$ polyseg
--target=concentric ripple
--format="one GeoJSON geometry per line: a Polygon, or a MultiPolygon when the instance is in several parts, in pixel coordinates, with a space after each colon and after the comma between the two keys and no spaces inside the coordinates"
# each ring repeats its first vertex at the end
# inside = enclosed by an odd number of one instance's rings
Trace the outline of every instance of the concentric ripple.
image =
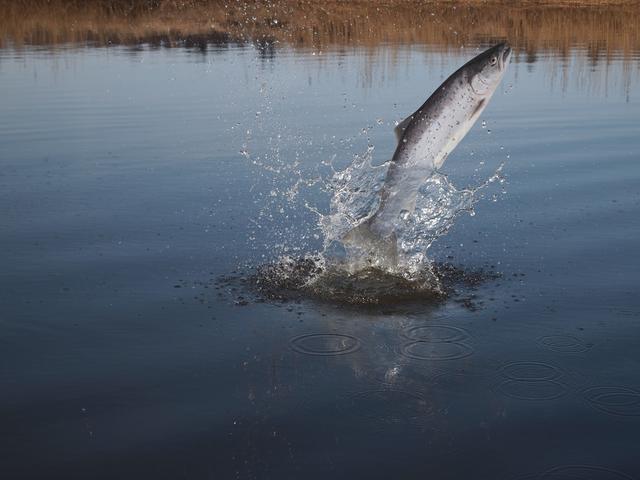
{"type": "Polygon", "coordinates": [[[469,346],[460,342],[438,342],[422,341],[418,340],[409,342],[401,346],[399,353],[408,358],[420,360],[428,360],[432,361],[445,360],[453,360],[465,358],[473,354],[474,350],[469,346]]]}
{"type": "Polygon", "coordinates": [[[640,392],[631,388],[622,386],[594,386],[583,391],[583,396],[587,402],[597,409],[607,414],[623,416],[640,416],[640,392]]]}
{"type": "Polygon", "coordinates": [[[512,362],[502,366],[498,372],[504,378],[496,385],[495,390],[504,395],[518,400],[539,401],[545,401],[557,399],[565,395],[568,391],[568,386],[559,380],[565,373],[557,367],[543,362],[527,361],[521,361],[519,362],[512,362]]]}
{"type": "Polygon", "coordinates": [[[633,477],[619,471],[607,467],[590,465],[565,465],[552,468],[534,478],[542,480],[575,480],[579,479],[618,480],[633,480],[633,477]]]}
{"type": "Polygon", "coordinates": [[[416,326],[404,330],[402,335],[411,340],[418,341],[437,343],[443,342],[444,343],[458,342],[468,337],[469,335],[464,329],[457,327],[446,325],[425,325],[421,326],[416,326]]]}
{"type": "Polygon", "coordinates": [[[572,335],[562,334],[557,335],[551,335],[540,337],[537,342],[543,347],[552,351],[560,353],[583,353],[589,350],[592,345],[587,344],[578,338],[572,335]]]}
{"type": "Polygon", "coordinates": [[[324,333],[314,333],[301,335],[294,337],[290,340],[291,348],[295,351],[306,355],[323,356],[332,356],[343,355],[355,352],[360,348],[361,343],[356,337],[344,334],[324,333]]]}
{"type": "Polygon", "coordinates": [[[549,381],[554,380],[562,376],[562,372],[559,368],[547,363],[528,361],[523,361],[519,362],[512,362],[505,365],[500,368],[500,373],[508,379],[518,381],[549,381]]]}

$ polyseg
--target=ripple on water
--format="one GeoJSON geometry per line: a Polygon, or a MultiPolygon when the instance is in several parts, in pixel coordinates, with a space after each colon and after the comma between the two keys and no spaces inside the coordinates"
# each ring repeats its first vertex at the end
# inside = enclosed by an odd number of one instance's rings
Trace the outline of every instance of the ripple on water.
{"type": "Polygon", "coordinates": [[[553,365],[541,362],[527,361],[520,361],[518,362],[511,362],[504,365],[499,369],[500,374],[510,380],[523,381],[546,381],[556,379],[562,376],[562,371],[557,367],[553,365]]]}
{"type": "Polygon", "coordinates": [[[424,325],[422,326],[416,326],[403,330],[402,335],[410,340],[437,343],[443,342],[444,343],[458,342],[469,337],[469,334],[462,328],[446,325],[424,325]]]}
{"type": "Polygon", "coordinates": [[[562,465],[557,466],[538,474],[533,474],[520,477],[516,480],[585,480],[589,479],[606,480],[634,480],[634,478],[625,473],[608,467],[592,465],[562,465]]]}
{"type": "Polygon", "coordinates": [[[358,350],[362,343],[354,336],[344,334],[324,333],[315,333],[313,334],[306,334],[293,337],[290,341],[291,348],[296,352],[308,355],[321,356],[333,356],[349,354],[358,350]]]}
{"type": "Polygon", "coordinates": [[[622,386],[594,386],[584,390],[582,393],[584,399],[595,408],[607,414],[623,416],[640,416],[640,392],[631,388],[622,386]]]}
{"type": "Polygon", "coordinates": [[[568,391],[568,386],[559,380],[564,374],[562,370],[553,365],[541,362],[525,361],[519,362],[512,362],[502,366],[498,371],[502,378],[495,388],[497,392],[509,397],[520,400],[537,401],[545,401],[557,399],[565,395],[568,391]]]}
{"type": "Polygon", "coordinates": [[[549,480],[554,480],[585,479],[596,478],[599,480],[609,480],[632,479],[634,478],[624,473],[607,467],[588,465],[565,465],[552,468],[540,475],[540,479],[549,480]]]}
{"type": "Polygon", "coordinates": [[[583,353],[589,350],[593,346],[584,342],[575,336],[566,334],[561,334],[557,335],[551,335],[540,337],[537,342],[543,347],[552,351],[560,353],[583,353]]]}
{"type": "Polygon", "coordinates": [[[467,357],[474,353],[473,348],[461,342],[435,342],[418,340],[406,343],[401,346],[399,353],[404,356],[411,359],[435,361],[442,360],[455,360],[467,357]]]}

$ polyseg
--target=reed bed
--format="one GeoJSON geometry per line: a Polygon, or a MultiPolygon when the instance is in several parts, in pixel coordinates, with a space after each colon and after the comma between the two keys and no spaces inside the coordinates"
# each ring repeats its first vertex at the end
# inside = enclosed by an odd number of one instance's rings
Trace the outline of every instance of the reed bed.
{"type": "Polygon", "coordinates": [[[640,1],[624,0],[551,1],[547,0],[513,2],[501,0],[431,1],[397,0],[325,0],[321,2],[305,0],[256,1],[212,0],[177,1],[173,0],[16,0],[0,4],[0,46],[77,44],[120,45],[151,44],[166,47],[193,45],[206,49],[209,44],[263,42],[284,44],[296,48],[325,49],[358,46],[373,48],[382,45],[422,44],[450,48],[508,39],[520,55],[531,58],[548,49],[568,55],[572,48],[584,48],[594,62],[612,55],[636,56],[640,49],[640,1]]]}

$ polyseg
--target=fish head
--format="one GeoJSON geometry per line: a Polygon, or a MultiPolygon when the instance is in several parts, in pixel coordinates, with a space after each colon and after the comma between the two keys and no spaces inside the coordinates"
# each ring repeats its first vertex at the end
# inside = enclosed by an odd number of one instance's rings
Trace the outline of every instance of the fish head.
{"type": "Polygon", "coordinates": [[[507,41],[494,46],[477,56],[465,65],[469,82],[475,94],[482,97],[490,97],[498,86],[505,73],[511,57],[512,50],[507,41]]]}

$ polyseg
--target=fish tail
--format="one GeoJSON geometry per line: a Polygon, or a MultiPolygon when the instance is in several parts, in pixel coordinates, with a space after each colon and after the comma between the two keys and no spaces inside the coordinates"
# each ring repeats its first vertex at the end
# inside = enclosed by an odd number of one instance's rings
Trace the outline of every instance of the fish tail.
{"type": "Polygon", "coordinates": [[[355,248],[365,253],[365,254],[373,264],[379,265],[394,266],[397,262],[397,245],[396,236],[394,232],[389,235],[384,237],[372,230],[373,216],[352,229],[342,238],[342,243],[346,246],[355,248]]]}
{"type": "Polygon", "coordinates": [[[370,218],[353,228],[342,238],[342,242],[348,245],[360,246],[375,242],[379,237],[371,229],[371,218],[370,218]]]}

